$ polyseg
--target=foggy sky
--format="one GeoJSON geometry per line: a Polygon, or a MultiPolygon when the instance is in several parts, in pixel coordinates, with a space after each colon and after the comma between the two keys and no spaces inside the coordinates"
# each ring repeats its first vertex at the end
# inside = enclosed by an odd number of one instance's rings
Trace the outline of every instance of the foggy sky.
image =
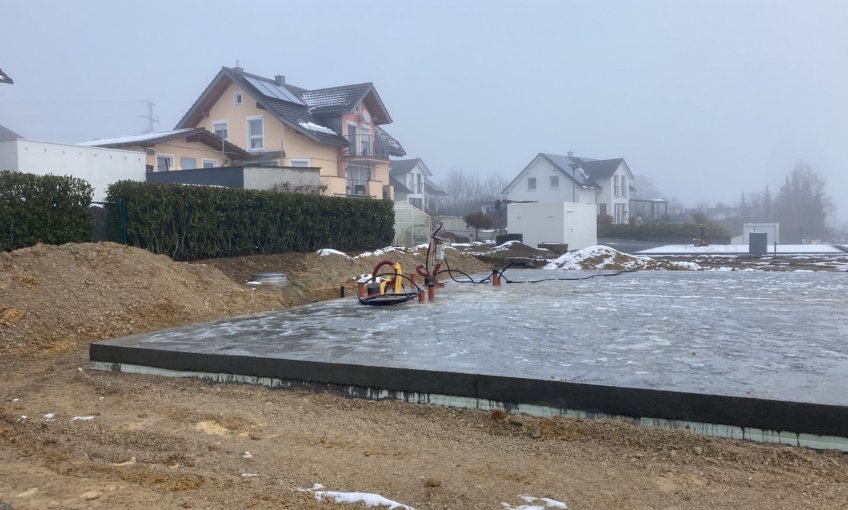
{"type": "Polygon", "coordinates": [[[762,191],[768,184],[773,197],[796,162],[803,159],[824,177],[841,219],[848,219],[848,175],[845,155],[848,133],[848,2],[837,1],[529,1],[229,2],[215,1],[77,1],[4,0],[0,8],[0,67],[15,80],[15,85],[0,85],[0,123],[31,140],[74,142],[139,133],[146,127],[144,99],[154,101],[159,130],[171,130],[219,70],[238,61],[246,71],[264,76],[285,75],[288,82],[308,89],[373,81],[395,122],[385,128],[402,143],[409,157],[421,157],[439,180],[453,168],[513,178],[539,151],[599,158],[624,157],[635,174],[649,176],[658,190],[691,206],[703,201],[736,204],[742,192],[762,191]]]}

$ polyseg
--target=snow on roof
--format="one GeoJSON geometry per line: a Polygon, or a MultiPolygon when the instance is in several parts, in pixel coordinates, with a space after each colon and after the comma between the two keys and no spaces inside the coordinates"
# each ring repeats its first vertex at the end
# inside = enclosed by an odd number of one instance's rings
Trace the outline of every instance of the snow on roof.
{"type": "Polygon", "coordinates": [[[144,134],[110,138],[98,139],[77,143],[76,145],[85,146],[93,146],[110,145],[125,144],[148,141],[151,140],[165,138],[188,131],[192,131],[192,128],[185,128],[171,131],[151,133],[144,134]]]}
{"type": "Polygon", "coordinates": [[[316,124],[312,122],[302,121],[298,124],[305,129],[316,132],[324,133],[328,134],[337,135],[336,131],[324,126],[316,124]]]}

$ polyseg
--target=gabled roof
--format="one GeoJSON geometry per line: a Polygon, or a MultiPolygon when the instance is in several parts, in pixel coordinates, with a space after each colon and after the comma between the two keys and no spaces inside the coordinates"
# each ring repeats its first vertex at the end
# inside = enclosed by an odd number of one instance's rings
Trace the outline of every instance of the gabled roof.
{"type": "Polygon", "coordinates": [[[425,176],[432,176],[432,174],[420,158],[412,158],[414,159],[398,160],[394,160],[390,162],[390,175],[400,177],[398,176],[404,175],[412,171],[415,167],[420,165],[422,172],[425,176]]]}
{"type": "Polygon", "coordinates": [[[573,180],[576,185],[584,189],[601,189],[601,187],[595,182],[582,170],[581,166],[586,162],[595,160],[588,158],[582,158],[544,153],[539,153],[531,161],[504,189],[503,193],[508,193],[525,173],[537,160],[542,159],[546,160],[570,180],[573,180]]]}
{"type": "Polygon", "coordinates": [[[166,141],[185,138],[189,142],[200,142],[216,150],[221,150],[222,144],[226,153],[233,156],[245,156],[250,154],[243,149],[229,142],[224,141],[216,135],[203,128],[193,128],[189,129],[180,129],[169,131],[94,140],[83,142],[76,144],[81,146],[115,148],[134,146],[143,147],[166,141]]]}
{"type": "Polygon", "coordinates": [[[365,100],[366,106],[373,116],[375,124],[384,124],[391,123],[392,119],[372,83],[350,85],[313,90],[304,90],[300,97],[309,107],[311,113],[317,116],[335,115],[353,112],[355,107],[365,100]]]}
{"type": "Polygon", "coordinates": [[[612,177],[621,164],[625,162],[623,158],[616,158],[618,159],[584,161],[581,166],[592,179],[602,179],[612,177]]]}
{"type": "Polygon", "coordinates": [[[0,83],[14,84],[14,80],[0,69],[0,83]]]}
{"type": "Polygon", "coordinates": [[[22,137],[16,133],[1,125],[0,126],[0,142],[14,140],[21,139],[22,137]]]}
{"type": "Polygon", "coordinates": [[[409,194],[415,193],[407,187],[404,182],[400,180],[397,176],[390,174],[390,183],[395,189],[398,192],[409,194]]]}
{"type": "MultiPolygon", "coordinates": [[[[238,83],[261,107],[270,112],[281,122],[316,142],[345,147],[349,145],[346,139],[323,121],[327,117],[352,112],[360,102],[365,102],[376,123],[390,123],[391,119],[372,83],[320,89],[312,91],[245,72],[239,68],[223,67],[179,122],[176,128],[185,128],[197,125],[204,115],[220,97],[232,81],[238,83]]],[[[402,146],[393,137],[377,126],[377,136],[388,142],[390,156],[405,156],[402,146]]]]}

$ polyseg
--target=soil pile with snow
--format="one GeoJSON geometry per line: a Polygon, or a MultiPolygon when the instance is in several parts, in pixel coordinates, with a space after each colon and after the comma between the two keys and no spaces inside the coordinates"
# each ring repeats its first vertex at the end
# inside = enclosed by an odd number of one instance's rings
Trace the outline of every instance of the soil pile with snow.
{"type": "Polygon", "coordinates": [[[623,253],[609,247],[601,245],[596,245],[565,254],[547,264],[544,269],[583,270],[595,270],[599,269],[612,270],[631,270],[654,269],[681,270],[698,269],[697,265],[685,262],[658,261],[646,256],[636,256],[623,253]]]}

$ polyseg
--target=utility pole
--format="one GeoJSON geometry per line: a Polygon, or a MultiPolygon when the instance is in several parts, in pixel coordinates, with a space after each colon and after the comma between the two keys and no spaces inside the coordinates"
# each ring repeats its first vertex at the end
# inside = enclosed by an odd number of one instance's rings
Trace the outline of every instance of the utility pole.
{"type": "Polygon", "coordinates": [[[144,134],[151,133],[155,131],[155,124],[158,124],[159,120],[154,114],[153,109],[155,104],[148,100],[142,100],[139,102],[147,104],[147,115],[138,115],[138,117],[145,118],[148,124],[147,129],[142,133],[144,134]]]}

